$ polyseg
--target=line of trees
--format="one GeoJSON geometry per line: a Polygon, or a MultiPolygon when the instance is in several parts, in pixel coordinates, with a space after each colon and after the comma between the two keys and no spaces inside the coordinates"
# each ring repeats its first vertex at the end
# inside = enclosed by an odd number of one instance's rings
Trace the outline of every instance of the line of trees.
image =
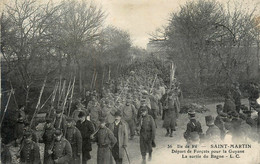
{"type": "Polygon", "coordinates": [[[234,82],[244,82],[249,79],[253,79],[259,76],[259,52],[260,16],[256,14],[257,4],[254,9],[245,8],[245,6],[236,2],[232,4],[230,3],[225,4],[212,0],[199,0],[197,1],[190,1],[180,7],[180,11],[171,13],[168,25],[156,32],[150,39],[154,41],[163,41],[162,47],[165,49],[170,59],[176,62],[178,77],[183,84],[183,89],[188,93],[200,94],[213,93],[209,90],[214,88],[214,92],[224,88],[234,82]]]}
{"type": "MultiPolygon", "coordinates": [[[[76,76],[76,93],[83,93],[85,89],[89,90],[93,75],[97,76],[95,88],[99,90],[108,79],[116,76],[116,72],[120,66],[116,63],[128,63],[132,53],[141,50],[132,46],[132,42],[130,36],[127,32],[112,26],[105,27],[104,23],[107,15],[101,7],[89,2],[73,0],[65,0],[59,3],[41,3],[37,0],[15,0],[5,6],[0,18],[1,28],[2,76],[2,90],[9,90],[11,82],[14,87],[18,104],[26,104],[26,106],[34,106],[44,78],[47,76],[46,92],[43,95],[43,99],[51,93],[54,87],[55,81],[61,77],[69,80],[70,77],[76,76]]],[[[3,95],[2,102],[5,100],[5,95],[3,95]]]]}

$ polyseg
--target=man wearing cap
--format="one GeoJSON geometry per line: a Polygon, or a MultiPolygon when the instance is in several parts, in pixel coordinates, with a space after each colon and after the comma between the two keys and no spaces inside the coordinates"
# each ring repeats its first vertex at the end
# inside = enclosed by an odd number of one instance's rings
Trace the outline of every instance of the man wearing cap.
{"type": "Polygon", "coordinates": [[[76,126],[79,130],[81,132],[82,138],[82,163],[85,164],[86,164],[89,159],[91,159],[90,152],[92,150],[92,146],[90,137],[94,132],[94,126],[92,122],[86,119],[86,114],[84,112],[80,112],[79,115],[79,119],[76,125],[76,126]]]}
{"type": "Polygon", "coordinates": [[[114,123],[110,124],[109,127],[109,128],[113,133],[117,140],[117,142],[113,148],[112,149],[112,154],[116,162],[116,164],[122,164],[123,159],[126,149],[128,142],[128,134],[127,127],[125,123],[121,121],[122,114],[121,111],[117,111],[115,114],[115,119],[114,123]]]}
{"type": "Polygon", "coordinates": [[[56,111],[56,116],[54,120],[54,128],[57,129],[59,128],[62,129],[63,133],[64,133],[66,132],[67,124],[65,115],[62,113],[62,109],[60,108],[59,107],[56,111]]]}
{"type": "Polygon", "coordinates": [[[40,158],[40,152],[39,147],[32,139],[32,131],[29,130],[24,133],[24,143],[21,149],[20,154],[21,163],[24,164],[39,164],[41,163],[40,158]]]}
{"type": "Polygon", "coordinates": [[[205,139],[209,141],[219,141],[220,139],[220,134],[221,134],[220,130],[214,123],[214,119],[210,114],[209,116],[205,116],[206,125],[208,126],[208,130],[207,128],[205,139]]]}
{"type": "Polygon", "coordinates": [[[55,132],[55,139],[53,144],[52,149],[48,150],[48,152],[51,156],[52,154],[52,163],[50,164],[70,164],[72,159],[72,149],[70,144],[68,140],[67,140],[63,137],[63,133],[61,129],[56,129],[55,132]]]}
{"type": "Polygon", "coordinates": [[[193,132],[197,132],[201,137],[202,133],[202,130],[200,122],[195,119],[195,112],[194,110],[190,110],[188,113],[188,115],[190,120],[187,125],[187,128],[184,134],[184,137],[187,141],[191,136],[189,135],[193,132]]]}
{"type": "Polygon", "coordinates": [[[164,117],[163,127],[167,130],[166,137],[168,136],[173,137],[173,131],[176,131],[176,122],[178,113],[176,99],[175,100],[176,94],[175,96],[174,92],[170,92],[168,97],[165,102],[165,108],[164,106],[165,113],[164,111],[165,116],[164,117]]]}
{"type": "Polygon", "coordinates": [[[101,116],[100,121],[101,125],[96,133],[91,135],[91,139],[92,139],[97,142],[98,147],[97,152],[97,164],[109,164],[113,163],[114,160],[112,154],[112,149],[116,143],[117,141],[117,140],[113,133],[110,129],[106,127],[106,119],[102,117],[101,116]]]}
{"type": "Polygon", "coordinates": [[[72,159],[71,163],[74,164],[79,164],[81,163],[82,147],[82,138],[81,133],[78,128],[75,127],[75,123],[73,118],[67,118],[67,130],[65,136],[65,137],[69,142],[71,144],[72,152],[72,159]]]}
{"type": "Polygon", "coordinates": [[[44,130],[44,132],[42,138],[42,142],[43,142],[45,146],[44,151],[44,163],[51,163],[49,162],[53,159],[52,158],[50,154],[48,154],[48,150],[51,149],[52,144],[54,140],[54,136],[55,130],[53,126],[53,123],[51,118],[46,118],[46,124],[44,130]]]}
{"type": "Polygon", "coordinates": [[[135,121],[137,113],[135,109],[131,103],[130,105],[130,101],[131,100],[127,99],[126,103],[122,110],[123,116],[123,118],[127,123],[130,130],[130,136],[131,138],[130,137],[131,141],[134,137],[135,133],[135,126],[136,128],[135,121]]]}
{"type": "Polygon", "coordinates": [[[154,141],[155,137],[156,129],[154,119],[148,113],[148,109],[145,105],[144,107],[141,107],[141,117],[139,123],[141,128],[140,131],[140,149],[143,161],[141,162],[144,164],[146,163],[146,156],[147,152],[149,153],[149,157],[148,160],[150,161],[152,158],[152,142],[154,141]]]}

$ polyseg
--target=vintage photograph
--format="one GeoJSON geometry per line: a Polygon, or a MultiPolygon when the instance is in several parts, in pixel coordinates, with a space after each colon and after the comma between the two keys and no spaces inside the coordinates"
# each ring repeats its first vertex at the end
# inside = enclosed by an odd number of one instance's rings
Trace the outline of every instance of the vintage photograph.
{"type": "Polygon", "coordinates": [[[0,46],[1,76],[0,147],[1,153],[0,164],[222,164],[260,164],[260,0],[0,0],[0,46]]]}

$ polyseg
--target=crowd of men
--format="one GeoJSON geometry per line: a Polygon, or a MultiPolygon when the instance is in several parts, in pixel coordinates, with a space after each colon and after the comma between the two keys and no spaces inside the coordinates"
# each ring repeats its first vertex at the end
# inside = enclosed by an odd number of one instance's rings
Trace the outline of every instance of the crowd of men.
{"type": "Polygon", "coordinates": [[[188,144],[194,144],[206,142],[223,143],[221,142],[230,143],[245,143],[249,141],[259,141],[260,123],[260,107],[257,101],[259,97],[259,90],[258,85],[254,83],[250,83],[249,90],[249,98],[250,109],[246,106],[241,104],[241,99],[242,95],[240,91],[238,83],[234,83],[231,88],[227,90],[224,105],[220,104],[216,105],[217,118],[216,116],[215,120],[211,115],[205,116],[205,121],[208,128],[204,134],[200,122],[196,120],[195,114],[195,110],[189,110],[188,115],[190,120],[188,124],[187,123],[187,128],[184,134],[184,138],[186,139],[188,144]],[[255,111],[258,112],[258,118],[252,118],[251,114],[255,111]]]}
{"type": "MultiPolygon", "coordinates": [[[[96,142],[98,146],[97,155],[97,164],[109,164],[114,162],[118,164],[122,163],[124,159],[129,161],[129,154],[127,150],[128,140],[132,140],[138,135],[140,139],[140,150],[144,164],[148,160],[152,160],[152,149],[156,146],[155,141],[157,122],[158,117],[163,115],[165,120],[163,126],[167,131],[166,136],[174,137],[172,133],[176,130],[176,120],[178,116],[180,105],[179,101],[180,91],[178,82],[172,81],[173,86],[167,89],[163,79],[156,75],[157,72],[149,72],[148,76],[142,76],[146,73],[141,69],[137,69],[130,71],[128,75],[119,77],[116,82],[112,81],[107,84],[99,94],[96,90],[86,92],[85,97],[76,99],[70,115],[67,109],[62,108],[61,102],[46,114],[43,133],[40,135],[36,135],[37,123],[30,124],[24,110],[24,106],[20,105],[17,112],[15,130],[15,146],[19,147],[19,151],[17,155],[21,163],[27,164],[32,163],[41,163],[40,156],[40,151],[38,143],[44,143],[44,156],[43,163],[58,163],[62,164],[71,163],[87,163],[91,158],[90,153],[92,150],[92,143],[96,142]]],[[[9,153],[5,150],[5,157],[3,163],[9,163],[11,159],[8,157],[9,153]]]]}
{"type": "MultiPolygon", "coordinates": [[[[128,76],[121,76],[117,81],[108,83],[107,87],[103,88],[100,94],[95,91],[87,91],[84,98],[80,98],[75,101],[75,106],[70,115],[67,110],[63,110],[61,105],[57,105],[46,117],[43,134],[39,136],[35,134],[35,127],[30,125],[24,111],[24,106],[20,106],[19,108],[15,130],[15,145],[19,147],[18,157],[21,163],[30,164],[42,163],[40,159],[40,150],[37,143],[44,143],[44,156],[43,163],[49,164],[76,164],[81,163],[86,164],[91,159],[92,143],[96,142],[98,146],[97,155],[97,164],[110,164],[114,162],[120,164],[125,160],[129,160],[127,148],[128,144],[128,140],[133,140],[137,135],[139,136],[140,150],[142,157],[142,163],[152,160],[152,153],[153,149],[156,145],[155,141],[157,124],[157,119],[161,116],[163,120],[163,126],[166,130],[165,137],[173,137],[173,132],[176,131],[177,119],[179,117],[181,92],[179,84],[175,79],[168,88],[164,83],[163,79],[157,76],[156,72],[150,72],[146,77],[142,69],[137,68],[130,72],[128,76]]],[[[194,144],[206,141],[224,141],[231,137],[234,142],[238,139],[245,139],[250,137],[248,135],[250,130],[257,127],[257,123],[251,117],[252,110],[250,110],[241,104],[241,94],[238,84],[235,84],[227,94],[224,105],[217,105],[217,112],[218,116],[214,119],[211,115],[205,117],[205,119],[208,129],[204,135],[200,122],[196,120],[195,111],[191,110],[188,114],[190,120],[185,131],[184,136],[188,144],[194,144]]],[[[10,154],[3,144],[2,155],[2,163],[11,163],[10,154]]],[[[250,96],[250,101],[255,101],[259,96],[250,96]]],[[[253,88],[251,93],[256,95],[256,89],[253,88]]]]}

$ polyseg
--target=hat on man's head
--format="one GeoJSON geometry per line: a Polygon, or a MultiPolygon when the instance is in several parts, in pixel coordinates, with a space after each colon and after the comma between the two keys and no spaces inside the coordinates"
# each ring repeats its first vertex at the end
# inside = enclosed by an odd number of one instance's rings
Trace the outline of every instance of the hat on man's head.
{"type": "Polygon", "coordinates": [[[27,138],[31,137],[32,135],[32,130],[28,129],[30,130],[26,130],[24,133],[24,137],[27,138]]]}
{"type": "Polygon", "coordinates": [[[115,112],[115,117],[119,116],[122,117],[122,114],[120,110],[119,110],[115,112]]]}
{"type": "Polygon", "coordinates": [[[85,117],[86,115],[87,114],[83,111],[80,111],[78,115],[79,118],[85,117]]]}
{"type": "Polygon", "coordinates": [[[142,106],[140,110],[142,111],[140,112],[144,112],[149,110],[148,109],[147,106],[142,106]]]}
{"type": "Polygon", "coordinates": [[[216,104],[216,109],[223,109],[223,108],[222,104],[218,104],[217,106],[216,104]]]}
{"type": "Polygon", "coordinates": [[[195,110],[191,109],[188,111],[188,115],[192,118],[196,117],[195,116],[195,112],[196,114],[195,110]]]}
{"type": "Polygon", "coordinates": [[[54,134],[55,136],[59,136],[63,134],[63,133],[61,129],[56,129],[54,134]]]}

